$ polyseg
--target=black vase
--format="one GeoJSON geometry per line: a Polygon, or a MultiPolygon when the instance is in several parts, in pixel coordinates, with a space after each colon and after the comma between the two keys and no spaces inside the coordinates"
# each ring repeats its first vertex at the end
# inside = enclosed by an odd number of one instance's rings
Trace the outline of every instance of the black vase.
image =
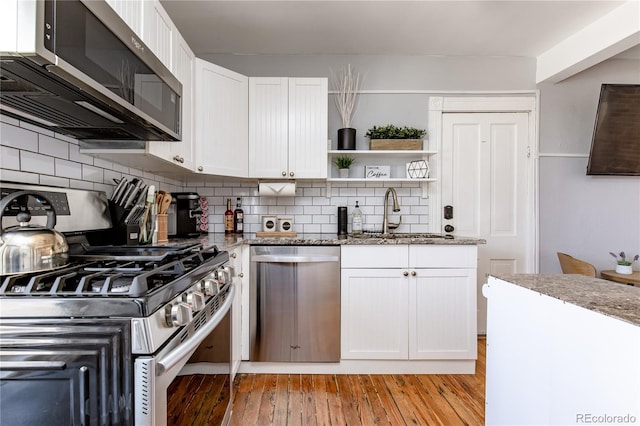
{"type": "Polygon", "coordinates": [[[356,150],[356,128],[342,128],[338,130],[338,137],[337,150],[356,150]]]}

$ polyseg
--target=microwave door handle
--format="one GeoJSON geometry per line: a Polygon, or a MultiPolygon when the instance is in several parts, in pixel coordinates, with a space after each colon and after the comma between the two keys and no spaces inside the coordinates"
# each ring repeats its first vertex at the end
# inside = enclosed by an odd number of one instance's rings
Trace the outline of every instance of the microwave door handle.
{"type": "Polygon", "coordinates": [[[172,351],[157,361],[156,376],[160,377],[170,370],[187,357],[190,357],[200,344],[215,328],[222,320],[229,310],[233,301],[236,286],[232,285],[225,301],[221,307],[204,327],[202,327],[190,337],[179,345],[172,351]]]}

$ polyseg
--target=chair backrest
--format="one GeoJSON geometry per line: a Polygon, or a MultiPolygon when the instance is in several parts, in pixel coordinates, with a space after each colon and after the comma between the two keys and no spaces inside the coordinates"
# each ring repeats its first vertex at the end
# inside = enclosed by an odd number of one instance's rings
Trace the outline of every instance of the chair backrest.
{"type": "Polygon", "coordinates": [[[564,253],[558,252],[557,254],[562,270],[563,274],[577,274],[589,276],[596,277],[596,271],[595,267],[591,264],[587,262],[577,259],[571,256],[564,253]]]}

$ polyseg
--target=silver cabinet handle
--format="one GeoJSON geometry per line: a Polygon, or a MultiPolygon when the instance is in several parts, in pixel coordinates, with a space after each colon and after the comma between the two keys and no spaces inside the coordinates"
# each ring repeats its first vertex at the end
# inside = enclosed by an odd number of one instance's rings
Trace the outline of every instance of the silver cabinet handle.
{"type": "Polygon", "coordinates": [[[407,277],[409,275],[408,271],[403,271],[403,276],[407,277]]]}
{"type": "Polygon", "coordinates": [[[294,176],[294,172],[290,172],[289,174],[291,178],[292,177],[294,176]]]}
{"type": "Polygon", "coordinates": [[[204,170],[203,167],[204,166],[198,166],[197,170],[201,172],[204,170]]]}
{"type": "Polygon", "coordinates": [[[416,276],[417,274],[417,272],[416,271],[412,271],[411,274],[412,276],[416,276]]]}
{"type": "Polygon", "coordinates": [[[282,176],[286,176],[286,171],[283,171],[282,174],[282,176]]]}

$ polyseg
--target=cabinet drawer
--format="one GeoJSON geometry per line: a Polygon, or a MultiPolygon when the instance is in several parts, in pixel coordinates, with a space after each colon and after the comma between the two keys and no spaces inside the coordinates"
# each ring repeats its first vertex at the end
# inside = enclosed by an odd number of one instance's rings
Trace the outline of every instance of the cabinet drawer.
{"type": "Polygon", "coordinates": [[[409,245],[409,263],[411,267],[420,268],[477,268],[477,246],[473,245],[409,245]]]}
{"type": "Polygon", "coordinates": [[[406,268],[408,264],[408,251],[406,245],[395,245],[391,246],[342,246],[341,251],[341,268],[379,268],[402,267],[406,268]]]}

